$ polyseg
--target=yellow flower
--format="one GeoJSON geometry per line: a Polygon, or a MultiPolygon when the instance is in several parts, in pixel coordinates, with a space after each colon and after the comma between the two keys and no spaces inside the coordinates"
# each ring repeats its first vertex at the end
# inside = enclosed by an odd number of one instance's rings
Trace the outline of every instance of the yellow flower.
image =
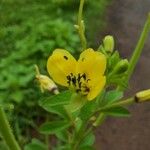
{"type": "Polygon", "coordinates": [[[106,67],[106,57],[102,53],[94,51],[93,49],[89,48],[81,53],[80,57],[79,57],[78,61],[66,50],[62,49],[58,49],[54,50],[53,54],[48,58],[47,67],[48,72],[55,82],[63,86],[65,86],[75,90],[75,91],[81,95],[86,96],[88,100],[92,100],[100,93],[104,86],[106,81],[106,76],[105,78],[104,74],[106,67]]]}

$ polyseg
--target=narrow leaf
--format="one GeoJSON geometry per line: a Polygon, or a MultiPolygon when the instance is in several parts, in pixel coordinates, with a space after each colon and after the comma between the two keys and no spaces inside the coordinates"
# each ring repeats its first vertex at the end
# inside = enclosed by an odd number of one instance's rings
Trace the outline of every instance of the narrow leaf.
{"type": "Polygon", "coordinates": [[[59,93],[61,94],[51,96],[45,99],[43,99],[39,101],[39,105],[44,108],[48,106],[54,106],[61,105],[65,105],[69,104],[69,101],[72,94],[68,89],[67,91],[63,92],[59,93]]]}
{"type": "Polygon", "coordinates": [[[107,92],[105,96],[105,100],[107,104],[110,104],[122,98],[123,96],[123,92],[114,90],[107,92]]]}
{"type": "Polygon", "coordinates": [[[130,112],[125,108],[121,107],[113,107],[115,108],[111,108],[101,111],[105,113],[104,114],[117,117],[129,117],[130,116],[130,112]]]}
{"type": "Polygon", "coordinates": [[[68,127],[69,127],[70,123],[67,121],[50,121],[52,122],[47,122],[42,125],[41,126],[39,129],[40,132],[44,134],[55,134],[55,133],[64,129],[68,127]]]}

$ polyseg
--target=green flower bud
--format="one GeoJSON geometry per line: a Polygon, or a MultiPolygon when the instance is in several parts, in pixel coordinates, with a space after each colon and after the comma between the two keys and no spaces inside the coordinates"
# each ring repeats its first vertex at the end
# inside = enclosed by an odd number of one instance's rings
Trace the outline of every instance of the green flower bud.
{"type": "Polygon", "coordinates": [[[103,39],[103,43],[105,51],[108,52],[112,53],[114,49],[114,40],[113,36],[108,35],[104,37],[106,38],[103,39]]]}
{"type": "Polygon", "coordinates": [[[150,99],[150,89],[142,91],[141,91],[137,93],[136,92],[135,101],[138,102],[142,102],[149,101],[150,99]]]}
{"type": "Polygon", "coordinates": [[[119,61],[115,67],[112,73],[115,74],[119,75],[120,74],[124,73],[128,70],[129,64],[128,60],[126,59],[122,59],[124,60],[119,61]]]}
{"type": "Polygon", "coordinates": [[[119,55],[118,51],[116,51],[109,57],[108,62],[108,67],[110,70],[114,69],[114,65],[115,67],[117,63],[121,60],[119,55]]]}

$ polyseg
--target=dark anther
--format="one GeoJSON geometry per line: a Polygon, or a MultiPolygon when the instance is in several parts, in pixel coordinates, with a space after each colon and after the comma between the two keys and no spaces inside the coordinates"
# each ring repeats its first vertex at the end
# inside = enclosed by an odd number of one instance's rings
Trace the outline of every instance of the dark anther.
{"type": "Polygon", "coordinates": [[[87,82],[91,80],[89,79],[87,79],[87,82]]]}
{"type": "Polygon", "coordinates": [[[81,89],[76,89],[77,94],[78,93],[81,92],[81,89]]]}
{"type": "Polygon", "coordinates": [[[70,75],[68,75],[67,78],[68,81],[67,82],[70,86],[71,79],[70,75]]]}
{"type": "Polygon", "coordinates": [[[77,79],[77,80],[79,84],[81,77],[79,72],[77,79]]]}
{"type": "Polygon", "coordinates": [[[75,75],[72,79],[72,83],[76,86],[76,78],[75,75]]]}
{"type": "Polygon", "coordinates": [[[79,72],[78,76],[77,81],[78,79],[78,84],[82,78],[85,80],[86,80],[86,74],[85,73],[81,75],[80,74],[79,72]]]}
{"type": "Polygon", "coordinates": [[[64,59],[68,60],[68,57],[66,56],[64,56],[64,59]]]}
{"type": "Polygon", "coordinates": [[[69,76],[68,74],[67,78],[70,82],[71,79],[70,74],[69,76]]]}
{"type": "Polygon", "coordinates": [[[91,90],[87,87],[86,86],[84,92],[89,92],[91,90]]]}
{"type": "Polygon", "coordinates": [[[86,79],[86,75],[85,72],[82,76],[85,81],[86,79]]]}
{"type": "Polygon", "coordinates": [[[82,82],[78,82],[79,88],[81,88],[82,82]]]}

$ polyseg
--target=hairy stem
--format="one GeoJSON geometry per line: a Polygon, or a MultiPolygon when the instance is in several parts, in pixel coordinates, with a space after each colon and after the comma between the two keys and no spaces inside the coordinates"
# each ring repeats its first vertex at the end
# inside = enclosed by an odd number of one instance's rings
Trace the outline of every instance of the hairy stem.
{"type": "Polygon", "coordinates": [[[16,140],[15,139],[14,134],[13,136],[12,130],[6,117],[4,110],[0,107],[0,131],[2,135],[2,136],[4,139],[6,143],[10,150],[21,150],[21,149],[18,144],[16,140]]]}

